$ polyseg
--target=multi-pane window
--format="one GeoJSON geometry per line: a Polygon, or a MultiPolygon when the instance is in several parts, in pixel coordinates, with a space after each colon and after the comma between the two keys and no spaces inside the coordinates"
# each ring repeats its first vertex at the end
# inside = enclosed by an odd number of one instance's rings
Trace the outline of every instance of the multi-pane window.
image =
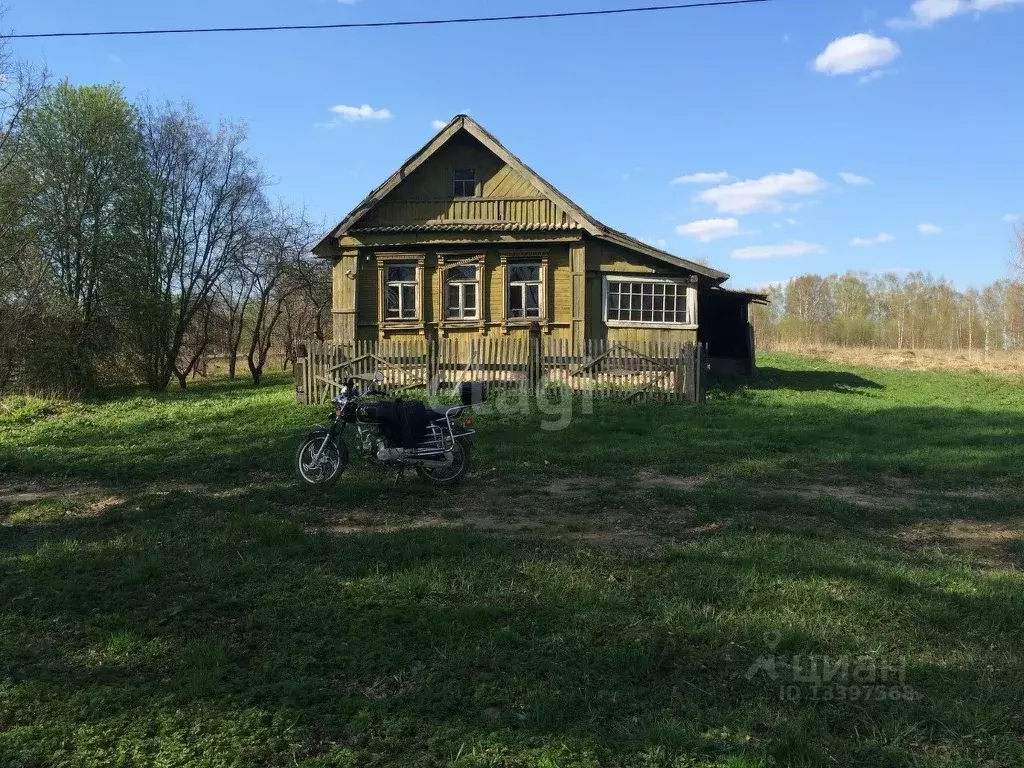
{"type": "Polygon", "coordinates": [[[540,264],[508,264],[508,310],[507,314],[509,319],[528,318],[541,318],[542,282],[540,264]]]}
{"type": "Polygon", "coordinates": [[[398,264],[386,266],[386,320],[405,320],[417,318],[417,267],[412,264],[398,264]]]}
{"type": "Polygon", "coordinates": [[[473,320],[479,318],[479,306],[478,302],[479,286],[479,266],[462,266],[448,269],[446,273],[446,280],[447,286],[446,315],[447,319],[456,320],[473,320]]]}
{"type": "Polygon", "coordinates": [[[475,169],[457,169],[454,173],[454,197],[459,198],[467,198],[476,196],[476,174],[475,169]]]}
{"type": "Polygon", "coordinates": [[[636,323],[683,324],[688,323],[687,302],[687,285],[668,282],[658,282],[615,280],[608,280],[608,293],[607,320],[636,323]]]}

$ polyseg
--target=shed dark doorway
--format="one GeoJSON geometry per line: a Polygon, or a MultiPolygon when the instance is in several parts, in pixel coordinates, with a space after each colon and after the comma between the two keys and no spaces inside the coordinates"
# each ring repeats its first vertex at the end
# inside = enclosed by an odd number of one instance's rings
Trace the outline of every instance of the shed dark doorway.
{"type": "Polygon", "coordinates": [[[753,331],[749,319],[749,304],[754,298],[752,294],[738,293],[721,290],[708,290],[701,293],[699,303],[699,341],[706,344],[712,372],[752,376],[755,369],[755,357],[753,331]]]}

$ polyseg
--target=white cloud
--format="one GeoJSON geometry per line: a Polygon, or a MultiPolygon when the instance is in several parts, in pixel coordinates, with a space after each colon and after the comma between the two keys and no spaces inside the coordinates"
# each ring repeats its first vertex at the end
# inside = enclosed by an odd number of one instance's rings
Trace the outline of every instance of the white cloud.
{"type": "Polygon", "coordinates": [[[924,235],[938,235],[943,233],[943,229],[935,224],[929,223],[920,223],[917,228],[920,233],[924,235]]]}
{"type": "Polygon", "coordinates": [[[700,172],[688,175],[681,176],[673,179],[672,184],[691,184],[702,185],[717,184],[725,181],[731,178],[729,172],[700,172]]]}
{"type": "Polygon", "coordinates": [[[331,112],[339,116],[339,118],[347,122],[370,121],[380,121],[389,120],[394,116],[387,108],[375,109],[367,104],[360,106],[337,105],[330,108],[331,112]]]}
{"type": "Polygon", "coordinates": [[[856,247],[872,247],[875,245],[883,244],[895,241],[896,237],[890,234],[884,232],[874,237],[866,238],[860,237],[854,238],[850,241],[850,245],[856,247]]]}
{"type": "Polygon", "coordinates": [[[904,19],[895,19],[889,23],[895,27],[923,27],[930,26],[936,22],[951,18],[969,10],[971,4],[964,0],[917,0],[911,5],[909,17],[904,19]]]}
{"type": "Polygon", "coordinates": [[[448,123],[442,120],[435,119],[431,123],[432,127],[436,130],[440,130],[446,127],[448,123]]]}
{"type": "Polygon", "coordinates": [[[1002,221],[1006,223],[1014,223],[1022,218],[1022,214],[1016,213],[1009,213],[1002,216],[1002,221]]]}
{"type": "Polygon", "coordinates": [[[700,242],[707,242],[742,235],[739,221],[733,217],[727,219],[711,219],[691,222],[687,224],[676,227],[676,232],[683,236],[689,236],[698,238],[700,242]]]}
{"type": "Polygon", "coordinates": [[[829,75],[841,75],[878,70],[893,62],[901,53],[899,46],[889,38],[880,38],[864,32],[835,40],[815,59],[814,66],[818,72],[829,75]]]}
{"type": "Polygon", "coordinates": [[[668,242],[662,238],[650,238],[644,237],[639,240],[653,247],[664,250],[668,247],[668,242]]]}
{"type": "Polygon", "coordinates": [[[1024,0],[917,0],[911,6],[908,16],[893,19],[889,21],[889,25],[895,28],[926,28],[945,20],[971,12],[982,13],[993,10],[1006,9],[1022,4],[1024,0]]]}
{"type": "Polygon", "coordinates": [[[821,244],[799,241],[789,243],[773,245],[747,247],[733,251],[732,258],[738,260],[764,260],[778,258],[790,258],[815,254],[824,254],[828,252],[821,244]]]}
{"type": "Polygon", "coordinates": [[[746,214],[764,210],[779,211],[785,208],[781,201],[786,197],[815,194],[825,189],[827,185],[816,173],[798,169],[792,172],[771,175],[754,180],[747,180],[706,190],[698,195],[694,200],[714,205],[719,213],[746,214]]]}
{"type": "Polygon", "coordinates": [[[844,182],[850,185],[868,185],[873,184],[871,180],[865,177],[855,174],[847,172],[840,172],[840,176],[844,182]]]}

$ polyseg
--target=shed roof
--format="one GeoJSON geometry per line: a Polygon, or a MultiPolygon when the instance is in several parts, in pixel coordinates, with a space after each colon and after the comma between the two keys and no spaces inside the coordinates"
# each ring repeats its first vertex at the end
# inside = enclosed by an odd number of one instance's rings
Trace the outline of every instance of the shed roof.
{"type": "Polygon", "coordinates": [[[707,290],[707,293],[714,295],[718,294],[732,296],[745,299],[750,302],[762,304],[770,304],[767,294],[758,292],[746,291],[727,289],[717,286],[707,290]]]}
{"type": "MultiPolygon", "coordinates": [[[[468,115],[458,115],[430,141],[414,154],[380,186],[375,189],[329,232],[313,250],[319,255],[326,256],[333,252],[333,241],[348,234],[379,203],[393,191],[411,174],[461,131],[467,132],[508,165],[528,179],[542,194],[569,212],[574,220],[572,224],[557,229],[577,229],[597,238],[704,276],[717,283],[727,280],[729,275],[699,263],[684,259],[652,246],[607,226],[591,216],[514,155],[496,138],[468,115]]],[[[369,232],[436,231],[442,227],[449,231],[473,231],[478,228],[495,229],[499,224],[463,223],[452,222],[441,225],[413,225],[402,229],[375,227],[358,230],[369,232]]]]}

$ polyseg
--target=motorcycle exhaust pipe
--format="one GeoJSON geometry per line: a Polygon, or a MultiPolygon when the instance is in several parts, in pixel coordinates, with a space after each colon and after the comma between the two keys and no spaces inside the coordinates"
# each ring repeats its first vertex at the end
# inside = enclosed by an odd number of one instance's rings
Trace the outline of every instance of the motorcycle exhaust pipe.
{"type": "Polygon", "coordinates": [[[445,459],[441,460],[420,459],[412,463],[417,466],[442,469],[452,465],[454,457],[450,451],[444,454],[445,459]]]}

